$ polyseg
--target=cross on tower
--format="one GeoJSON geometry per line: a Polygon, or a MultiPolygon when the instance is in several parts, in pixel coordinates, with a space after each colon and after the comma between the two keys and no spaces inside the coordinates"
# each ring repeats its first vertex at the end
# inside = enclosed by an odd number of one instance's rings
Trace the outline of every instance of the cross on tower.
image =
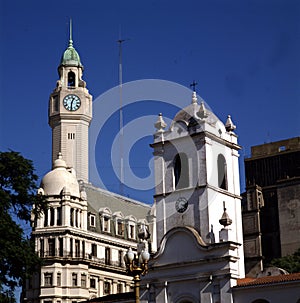
{"type": "Polygon", "coordinates": [[[196,91],[195,88],[198,83],[194,82],[196,81],[194,79],[192,84],[190,84],[190,87],[194,87],[193,88],[194,93],[196,91]]]}

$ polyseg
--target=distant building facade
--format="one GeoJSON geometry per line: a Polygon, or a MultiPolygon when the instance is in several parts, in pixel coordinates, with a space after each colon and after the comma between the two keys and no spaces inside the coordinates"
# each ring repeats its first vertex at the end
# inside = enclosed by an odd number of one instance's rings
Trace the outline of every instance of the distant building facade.
{"type": "Polygon", "coordinates": [[[262,269],[262,260],[266,265],[271,259],[293,254],[300,246],[300,137],[297,137],[256,146],[253,146],[251,150],[251,157],[245,159],[246,192],[243,196],[243,224],[245,255],[246,273],[250,273],[254,274],[262,269]]]}

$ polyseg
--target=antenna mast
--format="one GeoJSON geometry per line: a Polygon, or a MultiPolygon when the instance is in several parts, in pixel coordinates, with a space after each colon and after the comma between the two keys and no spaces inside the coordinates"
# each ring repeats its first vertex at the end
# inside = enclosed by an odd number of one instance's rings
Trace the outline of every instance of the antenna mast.
{"type": "Polygon", "coordinates": [[[123,149],[123,111],[122,106],[123,108],[122,99],[122,44],[125,40],[120,38],[117,42],[119,43],[119,119],[120,139],[120,177],[119,192],[122,196],[124,193],[124,168],[123,149]]]}

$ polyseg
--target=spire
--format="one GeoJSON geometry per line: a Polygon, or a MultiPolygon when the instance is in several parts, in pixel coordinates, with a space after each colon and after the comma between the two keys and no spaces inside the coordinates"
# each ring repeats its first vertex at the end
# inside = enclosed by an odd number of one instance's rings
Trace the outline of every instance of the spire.
{"type": "Polygon", "coordinates": [[[69,30],[69,47],[73,47],[72,32],[72,20],[70,17],[69,30]]]}

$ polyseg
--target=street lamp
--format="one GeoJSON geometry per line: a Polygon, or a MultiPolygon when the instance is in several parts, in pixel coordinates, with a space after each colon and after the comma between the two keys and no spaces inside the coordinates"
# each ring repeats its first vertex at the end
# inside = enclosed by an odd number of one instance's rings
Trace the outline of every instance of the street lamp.
{"type": "Polygon", "coordinates": [[[140,276],[146,274],[148,270],[148,261],[150,257],[150,255],[147,251],[143,250],[139,253],[134,253],[131,248],[129,248],[124,257],[124,259],[126,266],[127,273],[133,276],[134,284],[135,297],[135,301],[136,303],[140,303],[140,276]]]}

